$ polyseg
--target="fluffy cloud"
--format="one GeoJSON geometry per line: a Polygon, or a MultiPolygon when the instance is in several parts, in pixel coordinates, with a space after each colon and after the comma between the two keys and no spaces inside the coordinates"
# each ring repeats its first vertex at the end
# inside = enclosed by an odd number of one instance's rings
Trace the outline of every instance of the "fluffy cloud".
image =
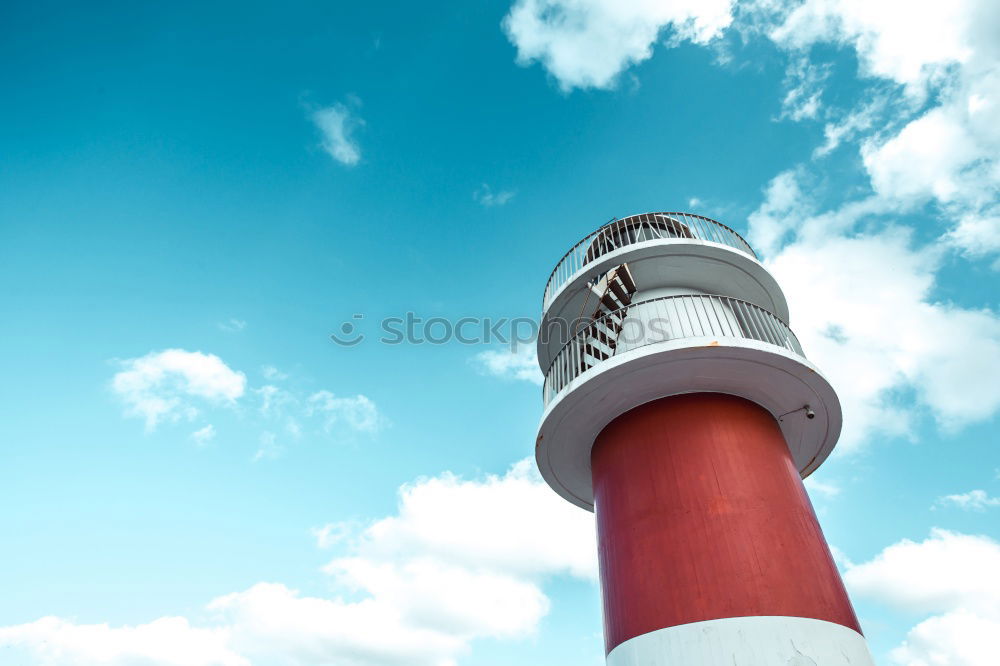
{"type": "Polygon", "coordinates": [[[354,115],[348,107],[342,104],[335,104],[329,107],[319,109],[312,112],[311,119],[321,133],[321,146],[326,153],[336,161],[348,166],[356,165],[361,160],[361,152],[360,147],[354,135],[358,128],[364,125],[363,120],[354,115]]]}
{"type": "Polygon", "coordinates": [[[359,553],[375,558],[399,558],[411,553],[423,553],[453,564],[468,567],[487,567],[513,575],[528,576],[556,573],[568,573],[581,578],[596,579],[596,538],[591,514],[579,510],[555,496],[538,475],[533,460],[524,460],[515,465],[503,476],[488,476],[485,480],[465,481],[448,473],[401,488],[399,514],[375,522],[362,533],[356,547],[359,553]]]}
{"type": "Polygon", "coordinates": [[[787,70],[785,84],[787,90],[782,103],[782,117],[797,121],[814,118],[819,114],[821,106],[822,85],[830,73],[830,68],[826,66],[820,66],[810,62],[808,58],[801,56],[794,60],[787,70]]]}
{"type": "Polygon", "coordinates": [[[886,548],[870,561],[852,566],[845,573],[845,581],[853,592],[908,611],[928,613],[964,609],[972,612],[994,614],[1000,611],[996,601],[1000,596],[1000,577],[992,574],[1000,569],[1000,544],[986,536],[970,535],[934,528],[928,538],[920,542],[905,539],[886,548]]]}
{"type": "Polygon", "coordinates": [[[167,349],[122,362],[122,369],[112,379],[112,389],[126,405],[128,414],[144,418],[147,430],[152,431],[162,420],[177,420],[181,418],[193,418],[198,412],[197,403],[202,402],[231,405],[244,394],[246,386],[245,374],[233,370],[215,355],[176,349],[167,349]]]}
{"type": "Polygon", "coordinates": [[[819,203],[824,178],[806,163],[778,175],[769,184],[763,204],[749,217],[750,240],[767,258],[767,264],[787,292],[795,328],[809,356],[831,377],[845,404],[845,430],[842,440],[848,450],[875,433],[908,434],[918,405],[926,406],[946,429],[991,417],[1000,407],[1000,391],[981,374],[1000,372],[1000,318],[989,308],[961,307],[934,299],[935,278],[950,249],[976,258],[1000,252],[1000,45],[994,37],[1000,30],[1000,6],[985,0],[961,0],[953,3],[865,2],[861,0],[808,0],[791,3],[759,2],[747,20],[790,53],[788,80],[805,82],[785,100],[786,116],[797,117],[787,106],[808,104],[808,81],[819,83],[810,47],[829,42],[855,50],[863,76],[875,82],[865,87],[870,101],[825,125],[825,142],[813,155],[820,158],[845,141],[855,141],[871,193],[841,200],[822,212],[819,203]],[[898,219],[932,202],[933,213],[950,226],[936,242],[918,247],[898,219]]]}
{"type": "Polygon", "coordinates": [[[872,140],[866,142],[862,149],[865,166],[869,173],[874,189],[881,195],[902,200],[932,196],[945,203],[950,202],[960,195],[965,184],[960,182],[963,170],[981,156],[978,144],[964,126],[950,117],[945,109],[936,108],[905,126],[900,133],[882,143],[872,140]]]}
{"type": "Polygon", "coordinates": [[[324,428],[329,431],[339,424],[346,424],[350,429],[361,432],[372,433],[377,432],[384,424],[385,420],[379,412],[374,402],[365,396],[360,394],[352,397],[338,397],[329,391],[323,390],[313,394],[308,398],[307,411],[308,416],[319,414],[324,420],[324,428]]]}
{"type": "Polygon", "coordinates": [[[364,557],[334,559],[324,570],[343,586],[366,591],[379,604],[401,617],[406,623],[465,641],[478,637],[511,638],[531,634],[549,607],[548,599],[533,582],[487,568],[471,568],[446,564],[438,559],[408,559],[402,562],[375,561],[364,557]]]}
{"type": "Polygon", "coordinates": [[[803,236],[784,246],[765,262],[784,289],[790,305],[793,326],[808,356],[830,377],[844,404],[845,428],[841,441],[844,450],[856,447],[875,433],[906,435],[918,407],[898,399],[902,393],[912,393],[918,403],[928,407],[943,427],[950,430],[989,417],[1000,408],[1000,387],[992,379],[1000,373],[1000,319],[994,311],[963,308],[931,297],[941,256],[932,248],[914,248],[905,230],[891,228],[865,235],[836,234],[815,238],[807,232],[812,226],[806,219],[803,236]]]}
{"type": "Polygon", "coordinates": [[[494,191],[488,184],[484,183],[473,194],[473,199],[485,207],[502,206],[511,200],[514,196],[516,192],[509,190],[494,191]]]}
{"type": "Polygon", "coordinates": [[[1000,506],[1000,497],[991,497],[986,491],[979,489],[975,489],[966,493],[945,495],[939,498],[936,504],[942,506],[954,506],[965,510],[982,511],[988,508],[993,507],[1000,506]]]}
{"type": "Polygon", "coordinates": [[[813,151],[813,158],[821,158],[829,154],[843,143],[850,141],[867,134],[880,122],[890,103],[890,97],[876,94],[871,100],[824,124],[824,143],[813,151]]]}
{"type": "Polygon", "coordinates": [[[826,497],[835,497],[839,495],[841,491],[840,485],[830,482],[824,482],[817,479],[815,475],[811,475],[804,480],[804,484],[810,494],[817,494],[826,497]]]}
{"type": "Polygon", "coordinates": [[[217,324],[220,330],[232,333],[237,333],[246,328],[247,324],[245,320],[235,318],[231,318],[223,322],[217,324]]]}
{"type": "Polygon", "coordinates": [[[472,359],[473,363],[481,373],[507,379],[527,381],[539,385],[543,385],[544,377],[539,368],[536,348],[531,344],[521,344],[516,351],[504,350],[489,350],[478,353],[472,359]]]}
{"type": "Polygon", "coordinates": [[[264,377],[266,379],[270,381],[282,381],[288,379],[289,375],[281,371],[273,365],[265,365],[261,367],[261,373],[264,377]]]}
{"type": "MultiPolygon", "coordinates": [[[[946,242],[960,249],[966,254],[973,257],[1000,254],[1000,210],[996,215],[990,214],[966,213],[959,218],[956,226],[943,237],[946,242]]],[[[996,259],[993,264],[994,270],[1000,270],[1000,259],[996,259]]]]}
{"type": "Polygon", "coordinates": [[[706,44],[732,26],[745,35],[764,35],[790,54],[781,116],[793,120],[824,119],[826,140],[813,154],[821,158],[846,140],[855,141],[877,200],[868,205],[909,213],[931,202],[948,226],[943,241],[972,258],[1000,255],[1000,40],[1000,6],[991,0],[960,0],[944,3],[913,3],[906,0],[807,0],[800,2],[760,0],[742,5],[737,13],[727,0],[666,2],[591,0],[516,0],[504,21],[504,30],[517,48],[519,64],[541,63],[564,88],[611,88],[622,71],[651,57],[660,33],[672,28],[674,39],[706,44]],[[822,108],[820,101],[831,67],[815,61],[813,45],[830,44],[852,49],[857,55],[868,101],[848,110],[822,108]]]}
{"type": "Polygon", "coordinates": [[[990,666],[996,663],[995,637],[1000,629],[1000,621],[963,610],[955,610],[927,619],[910,630],[905,641],[889,653],[895,663],[907,666],[990,666]]]}
{"type": "Polygon", "coordinates": [[[371,398],[360,394],[348,397],[339,397],[326,389],[307,394],[269,384],[252,390],[256,402],[256,418],[263,429],[259,436],[257,450],[251,458],[252,462],[277,458],[283,455],[289,442],[300,439],[304,433],[331,435],[341,438],[347,438],[359,433],[370,436],[376,435],[388,422],[371,398]]]}
{"type": "MultiPolygon", "coordinates": [[[[230,367],[215,355],[176,349],[168,349],[121,362],[122,369],[112,378],[111,387],[126,406],[126,415],[144,417],[147,431],[152,431],[162,422],[194,419],[205,407],[248,406],[252,409],[238,409],[239,416],[260,427],[256,451],[251,458],[252,462],[279,457],[285,450],[287,441],[300,439],[304,432],[340,436],[358,433],[375,436],[387,422],[374,401],[363,395],[340,397],[325,389],[308,394],[270,384],[247,390],[246,375],[230,367]]],[[[200,446],[216,438],[216,425],[209,424],[191,433],[191,438],[200,446]]],[[[276,380],[288,377],[269,366],[262,373],[276,380]]]]}
{"type": "Polygon", "coordinates": [[[989,2],[961,1],[942,3],[914,3],[903,0],[887,0],[876,3],[868,3],[861,0],[807,0],[793,8],[782,24],[772,31],[771,37],[780,44],[803,48],[819,42],[833,42],[852,47],[857,51],[863,74],[890,79],[912,87],[914,94],[923,94],[926,85],[940,75],[949,64],[966,62],[971,56],[971,47],[966,40],[970,22],[978,10],[988,8],[989,2]]]}
{"type": "Polygon", "coordinates": [[[216,432],[214,425],[209,424],[191,434],[193,440],[199,445],[203,446],[215,438],[216,432]]]}
{"type": "Polygon", "coordinates": [[[478,638],[511,639],[533,634],[550,605],[540,585],[551,575],[570,575],[590,581],[597,576],[593,516],[562,501],[544,485],[530,461],[525,459],[503,474],[467,481],[448,473],[401,487],[397,513],[355,530],[347,524],[334,524],[315,532],[325,546],[342,546],[345,551],[323,568],[330,577],[334,592],[329,598],[306,596],[279,583],[259,583],[243,591],[221,596],[207,605],[213,619],[203,628],[192,627],[185,618],[164,618],[134,628],[76,624],[52,617],[28,624],[0,628],[0,647],[25,650],[46,665],[86,663],[90,666],[245,666],[256,663],[278,666],[321,666],[333,663],[349,666],[453,666],[478,638]]]}
{"type": "Polygon", "coordinates": [[[904,540],[886,548],[871,561],[847,567],[844,578],[851,592],[907,611],[933,615],[911,629],[904,642],[891,652],[891,658],[897,663],[909,666],[930,666],[938,664],[953,666],[988,666],[996,662],[995,636],[1000,632],[1000,608],[996,601],[1000,596],[1000,543],[986,537],[962,534],[934,528],[926,540],[919,542],[904,540]]]}
{"type": "Polygon", "coordinates": [[[570,0],[516,0],[503,22],[504,29],[517,50],[517,62],[523,66],[539,61],[566,91],[576,88],[608,88],[614,85],[619,74],[629,67],[650,59],[654,45],[664,31],[670,28],[674,39],[704,44],[719,36],[732,20],[732,0],[570,0]]]}
{"type": "Polygon", "coordinates": [[[350,523],[342,522],[336,522],[334,523],[328,523],[318,528],[313,528],[311,532],[315,538],[317,546],[322,549],[327,549],[334,545],[342,542],[352,534],[354,528],[350,523]]]}
{"type": "Polygon", "coordinates": [[[852,48],[858,54],[862,75],[902,87],[905,97],[892,103],[883,88],[869,89],[875,99],[865,107],[850,112],[841,121],[826,125],[827,145],[816,152],[823,156],[846,134],[860,135],[860,153],[876,194],[905,212],[932,201],[951,226],[947,241],[971,256],[982,256],[1000,251],[1000,45],[994,36],[1000,32],[1000,6],[989,0],[960,0],[944,3],[914,3],[898,0],[874,3],[857,0],[807,0],[783,14],[769,34],[780,46],[800,52],[793,60],[792,70],[808,48],[817,43],[832,43],[852,48]],[[929,107],[923,102],[934,99],[929,107]]]}
{"type": "Polygon", "coordinates": [[[31,623],[0,628],[0,645],[8,650],[14,648],[25,650],[42,666],[86,665],[91,666],[133,666],[140,664],[151,666],[250,666],[251,662],[230,649],[230,631],[225,628],[195,628],[183,617],[164,617],[144,625],[112,627],[106,624],[76,624],[54,617],[46,617],[31,623]]]}
{"type": "Polygon", "coordinates": [[[452,666],[452,656],[463,650],[464,642],[461,638],[408,622],[401,612],[390,605],[371,598],[358,602],[305,596],[281,584],[260,583],[245,591],[220,597],[209,604],[209,608],[221,614],[230,628],[232,648],[256,663],[265,663],[277,666],[319,666],[334,663],[350,666],[452,666]]]}
{"type": "Polygon", "coordinates": [[[257,407],[260,415],[265,416],[275,416],[280,417],[285,415],[289,411],[297,408],[299,401],[295,394],[290,391],[269,384],[252,390],[259,403],[257,407]]]}
{"type": "Polygon", "coordinates": [[[811,210],[799,184],[797,174],[792,171],[786,171],[773,178],[768,184],[764,201],[749,217],[748,238],[752,246],[761,254],[772,254],[783,245],[787,236],[798,226],[811,210]]]}
{"type": "Polygon", "coordinates": [[[946,3],[913,3],[906,0],[884,0],[875,4],[859,0],[808,0],[796,5],[786,16],[783,23],[772,31],[771,37],[780,44],[804,49],[818,42],[832,42],[855,48],[864,75],[893,80],[910,87],[913,95],[924,95],[927,86],[946,74],[946,69],[951,65],[967,63],[974,59],[977,46],[985,46],[991,35],[981,21],[996,18],[995,5],[987,0],[958,0],[946,3]]]}

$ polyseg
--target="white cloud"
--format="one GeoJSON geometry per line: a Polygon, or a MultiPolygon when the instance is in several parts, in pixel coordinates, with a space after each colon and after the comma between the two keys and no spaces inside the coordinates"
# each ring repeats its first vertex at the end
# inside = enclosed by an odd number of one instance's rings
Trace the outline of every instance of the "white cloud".
{"type": "Polygon", "coordinates": [[[945,495],[941,497],[937,500],[937,505],[945,506],[950,505],[966,510],[981,511],[993,507],[1000,506],[1000,497],[990,497],[986,491],[979,489],[975,489],[966,493],[945,495]]]}
{"type": "Polygon", "coordinates": [[[1000,576],[993,575],[1000,570],[1000,544],[986,536],[970,535],[934,528],[927,539],[919,543],[905,539],[886,548],[870,561],[852,566],[845,574],[845,581],[853,592],[911,612],[931,613],[960,609],[996,615],[1000,610],[996,602],[1000,597],[1000,576]]]}
{"type": "Polygon", "coordinates": [[[272,381],[281,381],[288,379],[289,375],[279,370],[274,366],[270,365],[266,365],[261,367],[261,372],[265,379],[272,381]]]}
{"type": "Polygon", "coordinates": [[[274,459],[280,457],[284,451],[284,447],[277,442],[276,436],[273,432],[265,431],[260,433],[258,440],[258,447],[251,459],[254,463],[267,459],[274,459]]]}
{"type": "Polygon", "coordinates": [[[881,143],[874,139],[867,141],[862,148],[864,163],[876,192],[884,196],[897,199],[918,199],[924,196],[932,196],[945,203],[953,201],[968,184],[960,182],[964,169],[982,156],[980,148],[962,123],[950,118],[944,109],[937,107],[905,126],[900,133],[881,143]]]}
{"type": "Polygon", "coordinates": [[[996,662],[996,650],[995,637],[1000,631],[1000,621],[960,609],[929,618],[911,629],[903,643],[891,651],[890,656],[894,662],[907,666],[994,666],[996,662]]]}
{"type": "Polygon", "coordinates": [[[480,481],[465,481],[448,473],[401,488],[398,514],[373,523],[360,536],[357,547],[359,554],[374,558],[399,558],[418,553],[465,567],[484,567],[514,575],[524,576],[554,573],[568,573],[581,578],[596,579],[596,545],[592,514],[577,509],[559,498],[543,483],[531,459],[515,464],[504,476],[489,476],[480,481]]]}
{"type": "MultiPolygon", "coordinates": [[[[789,299],[793,326],[810,358],[830,377],[844,404],[845,422],[841,449],[850,450],[876,433],[905,436],[923,406],[948,430],[991,417],[1000,407],[1000,388],[989,378],[1000,372],[1000,317],[988,308],[961,307],[934,299],[935,280],[948,251],[956,249],[970,257],[985,257],[1000,251],[1000,41],[1000,5],[984,0],[961,0],[953,3],[867,2],[860,0],[808,0],[798,3],[759,2],[747,16],[753,27],[790,52],[788,80],[809,80],[816,43],[831,43],[855,49],[864,75],[876,81],[865,89],[870,101],[824,126],[825,142],[813,154],[820,158],[847,140],[856,142],[872,192],[844,199],[819,213],[823,179],[803,165],[779,174],[769,184],[763,204],[749,217],[750,242],[761,251],[789,299]],[[915,247],[911,234],[890,219],[917,210],[929,202],[950,228],[935,242],[915,247]]],[[[805,91],[793,100],[808,99],[805,91]]]]}
{"type": "Polygon", "coordinates": [[[869,102],[840,115],[840,117],[832,119],[824,124],[824,143],[813,151],[813,158],[819,158],[829,154],[843,143],[848,141],[852,141],[857,137],[871,131],[885,114],[890,102],[889,96],[882,94],[875,94],[869,102]]]}
{"type": "Polygon", "coordinates": [[[230,649],[230,631],[226,628],[196,628],[191,626],[186,618],[178,617],[163,617],[147,624],[132,626],[111,627],[106,624],[76,624],[54,617],[46,617],[31,623],[0,628],[0,646],[7,648],[23,648],[34,657],[40,666],[135,666],[139,664],[146,666],[250,666],[251,662],[230,649]]]}
{"type": "Polygon", "coordinates": [[[930,294],[938,264],[930,251],[911,248],[906,233],[891,230],[872,236],[834,237],[819,245],[800,243],[788,246],[766,264],[785,289],[793,315],[793,326],[810,358],[830,377],[844,404],[845,427],[841,442],[848,448],[856,446],[873,433],[905,434],[917,407],[904,407],[896,397],[902,391],[914,391],[917,402],[928,406],[943,427],[951,429],[990,417],[1000,406],[1000,386],[992,379],[1000,374],[1000,319],[991,311],[967,309],[932,300],[930,294]]]}
{"type": "Polygon", "coordinates": [[[290,407],[294,407],[299,401],[297,397],[291,392],[273,385],[268,384],[253,390],[260,402],[258,409],[260,414],[266,416],[273,415],[279,417],[284,416],[286,412],[290,407]]]}
{"type": "Polygon", "coordinates": [[[112,381],[112,389],[126,405],[128,414],[145,418],[147,431],[153,431],[162,420],[192,419],[198,412],[197,402],[231,405],[244,394],[246,383],[245,374],[233,370],[215,355],[176,349],[168,349],[121,362],[123,369],[115,375],[112,381]]]}
{"type": "Polygon", "coordinates": [[[962,534],[934,528],[927,539],[921,542],[903,540],[886,548],[870,561],[848,567],[843,578],[852,594],[868,597],[911,613],[935,614],[910,629],[904,642],[890,653],[894,662],[911,666],[989,666],[996,663],[995,637],[1000,630],[1000,578],[995,573],[1000,570],[1000,544],[988,537],[962,534]]]}
{"type": "Polygon", "coordinates": [[[842,572],[853,565],[853,563],[845,553],[835,545],[831,544],[829,546],[832,557],[838,568],[842,572]]]}
{"type": "Polygon", "coordinates": [[[859,0],[807,0],[791,11],[780,26],[772,31],[772,38],[780,44],[803,48],[818,42],[831,42],[852,46],[857,52],[864,75],[894,80],[911,88],[912,94],[922,95],[928,85],[943,75],[949,65],[967,63],[973,56],[975,46],[970,43],[976,18],[989,18],[991,8],[989,0],[957,0],[946,3],[915,3],[904,0],[884,0],[875,4],[859,0]]]}
{"type": "Polygon", "coordinates": [[[514,638],[532,634],[550,605],[539,584],[548,576],[569,574],[592,581],[596,576],[596,549],[592,515],[563,502],[542,482],[530,459],[515,464],[506,474],[468,481],[447,473],[401,487],[397,514],[372,522],[352,535],[352,525],[333,523],[313,532],[322,546],[346,546],[347,552],[324,567],[339,591],[352,593],[357,601],[305,599],[279,585],[262,586],[213,602],[212,608],[229,612],[239,653],[270,657],[296,655],[289,663],[402,664],[448,665],[469,648],[469,642],[480,637],[514,638]],[[308,656],[302,653],[304,645],[313,648],[308,656]]]}
{"type": "Polygon", "coordinates": [[[273,664],[277,666],[324,666],[333,663],[349,666],[454,666],[454,656],[465,648],[465,641],[460,637],[412,623],[391,605],[369,598],[359,602],[303,596],[282,584],[260,583],[245,591],[224,596],[213,601],[208,608],[221,613],[231,628],[232,648],[255,663],[273,664]]]}
{"type": "Polygon", "coordinates": [[[686,40],[703,45],[719,36],[732,20],[732,0],[516,0],[503,22],[503,28],[517,49],[517,63],[526,66],[536,61],[541,63],[565,91],[575,88],[611,88],[624,70],[650,58],[655,44],[663,32],[669,29],[675,41],[686,40]]]}
{"type": "Polygon", "coordinates": [[[326,153],[335,160],[345,165],[350,166],[356,165],[361,159],[361,152],[360,147],[354,135],[358,128],[364,125],[364,121],[353,114],[349,108],[342,104],[335,104],[329,107],[319,109],[312,112],[311,118],[322,134],[321,146],[326,153]]]}
{"type": "Polygon", "coordinates": [[[203,446],[215,438],[216,432],[214,425],[208,424],[202,428],[193,432],[191,436],[199,446],[203,446]]]}
{"type": "Polygon", "coordinates": [[[359,394],[352,397],[337,397],[329,391],[323,390],[311,395],[308,400],[307,414],[311,415],[318,414],[324,418],[324,426],[327,431],[332,430],[337,424],[345,424],[352,430],[368,433],[374,433],[380,430],[385,424],[385,419],[379,412],[374,402],[365,396],[359,394]]]}
{"type": "Polygon", "coordinates": [[[839,495],[841,491],[840,485],[830,482],[825,482],[818,480],[814,475],[807,477],[804,481],[804,485],[811,494],[816,494],[831,498],[839,495]]]}
{"type": "Polygon", "coordinates": [[[485,183],[473,193],[473,199],[485,207],[502,206],[511,200],[514,196],[515,192],[508,190],[502,190],[494,192],[488,184],[485,183]]]}
{"type": "Polygon", "coordinates": [[[898,397],[905,392],[914,395],[918,405],[927,406],[943,428],[952,429],[991,417],[1000,407],[1000,386],[992,379],[1000,373],[1000,317],[990,310],[965,308],[935,300],[932,295],[943,252],[938,246],[914,247],[906,229],[889,227],[858,235],[852,230],[865,213],[878,213],[884,202],[877,198],[852,202],[833,212],[814,214],[815,203],[805,194],[796,172],[784,172],[771,181],[764,204],[750,217],[750,238],[768,257],[765,263],[784,290],[790,306],[793,327],[810,359],[830,378],[843,403],[845,428],[841,440],[842,451],[855,448],[874,434],[908,435],[919,407],[898,397]]]}
{"type": "Polygon", "coordinates": [[[784,242],[788,234],[792,232],[811,211],[811,205],[807,200],[799,185],[799,176],[793,171],[786,171],[776,176],[769,182],[765,195],[765,201],[748,217],[748,239],[758,253],[766,255],[775,252],[784,242]]]}
{"type": "Polygon", "coordinates": [[[306,433],[322,432],[328,435],[345,436],[355,432],[374,434],[381,430],[388,422],[378,409],[375,403],[366,396],[338,397],[330,391],[322,390],[306,395],[274,385],[268,384],[253,390],[258,401],[257,412],[262,422],[268,429],[262,437],[255,459],[278,457],[286,448],[278,444],[276,432],[283,431],[293,439],[299,439],[306,433]]]}
{"type": "Polygon", "coordinates": [[[245,320],[235,318],[231,318],[223,322],[218,323],[218,327],[225,332],[239,332],[246,328],[247,324],[245,320]]]}
{"type": "Polygon", "coordinates": [[[526,381],[539,385],[543,384],[544,378],[538,364],[536,348],[531,344],[520,344],[517,351],[503,350],[486,350],[475,355],[472,360],[474,364],[482,373],[506,379],[521,380],[526,381]]]}
{"type": "Polygon", "coordinates": [[[354,527],[351,523],[337,522],[335,523],[328,523],[318,528],[314,528],[310,531],[316,540],[317,548],[326,549],[344,541],[353,533],[354,527]]]}
{"type": "MultiPolygon", "coordinates": [[[[976,257],[1000,253],[1000,209],[996,215],[989,214],[985,216],[975,213],[969,213],[962,216],[955,227],[944,236],[945,241],[961,250],[972,257],[976,257]]],[[[994,264],[994,269],[1000,269],[1000,260],[994,264]]]]}
{"type": "Polygon", "coordinates": [[[783,14],[769,34],[779,45],[794,51],[793,68],[812,45],[826,42],[851,47],[857,53],[863,75],[901,87],[907,97],[892,103],[884,92],[876,92],[873,102],[826,126],[827,143],[816,151],[817,157],[826,154],[845,137],[859,137],[863,163],[876,194],[901,210],[912,210],[931,201],[952,226],[945,240],[974,258],[1000,252],[1000,41],[1000,6],[990,0],[959,0],[941,3],[895,0],[873,3],[860,0],[808,0],[783,14]]]}
{"type": "Polygon", "coordinates": [[[782,118],[788,118],[794,121],[799,121],[815,118],[819,115],[824,82],[830,74],[830,66],[822,66],[811,63],[807,57],[801,56],[792,61],[786,72],[785,84],[786,94],[782,101],[782,118]]]}
{"type": "Polygon", "coordinates": [[[473,568],[451,565],[435,559],[411,559],[401,562],[381,562],[359,557],[336,559],[323,569],[341,585],[366,592],[378,604],[400,616],[409,624],[465,641],[479,637],[512,638],[531,634],[550,607],[548,599],[534,582],[487,568],[473,568]]]}
{"type": "MultiPolygon", "coordinates": [[[[111,388],[126,405],[126,414],[145,418],[147,431],[152,431],[163,421],[193,420],[204,407],[233,407],[247,392],[247,381],[244,374],[229,367],[218,356],[178,349],[151,352],[143,357],[122,362],[122,370],[112,378],[111,388]]],[[[261,428],[252,462],[277,458],[286,450],[276,434],[283,431],[292,440],[301,438],[304,432],[342,435],[351,432],[376,433],[389,422],[367,396],[339,397],[326,390],[315,391],[309,396],[271,384],[249,390],[252,410],[239,410],[239,415],[261,428]]],[[[196,444],[203,445],[216,437],[215,424],[209,424],[190,434],[196,444]]],[[[262,372],[275,380],[284,376],[271,366],[265,366],[262,372]]]]}
{"type": "Polygon", "coordinates": [[[0,646],[13,646],[37,654],[44,664],[85,664],[97,666],[247,666],[254,663],[281,666],[454,666],[476,638],[515,639],[533,634],[550,606],[541,586],[549,576],[570,575],[587,580],[596,579],[596,549],[592,514],[579,510],[557,497],[542,481],[530,460],[523,460],[503,474],[467,481],[447,473],[401,487],[397,514],[370,523],[351,538],[348,525],[335,523],[315,531],[322,544],[347,549],[324,568],[334,586],[330,598],[306,596],[279,583],[259,583],[241,592],[221,596],[207,605],[212,617],[205,628],[192,628],[184,618],[166,618],[135,628],[75,624],[49,617],[31,624],[0,628],[0,646]]]}

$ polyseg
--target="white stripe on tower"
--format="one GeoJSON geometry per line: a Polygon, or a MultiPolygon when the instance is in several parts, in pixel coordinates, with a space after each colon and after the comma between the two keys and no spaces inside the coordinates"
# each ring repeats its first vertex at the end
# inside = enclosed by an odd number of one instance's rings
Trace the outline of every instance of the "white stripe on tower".
{"type": "Polygon", "coordinates": [[[607,659],[608,666],[648,666],[654,664],[669,664],[673,666],[804,666],[874,666],[863,636],[854,630],[835,623],[800,617],[760,616],[728,618],[685,624],[649,632],[626,641],[612,650],[607,659]]]}

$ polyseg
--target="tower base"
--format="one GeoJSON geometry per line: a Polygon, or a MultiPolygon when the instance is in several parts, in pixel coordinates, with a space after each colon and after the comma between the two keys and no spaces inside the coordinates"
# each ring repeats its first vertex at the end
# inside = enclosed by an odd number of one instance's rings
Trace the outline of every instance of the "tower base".
{"type": "Polygon", "coordinates": [[[599,434],[592,450],[592,475],[597,522],[608,663],[617,666],[716,666],[822,666],[872,664],[860,627],[779,426],[770,412],[748,400],[719,393],[695,393],[654,400],[620,415],[599,434]]]}
{"type": "Polygon", "coordinates": [[[687,624],[650,632],[633,638],[617,646],[607,657],[608,666],[813,666],[874,666],[864,637],[856,631],[835,623],[795,617],[762,616],[730,618],[687,624]]]}

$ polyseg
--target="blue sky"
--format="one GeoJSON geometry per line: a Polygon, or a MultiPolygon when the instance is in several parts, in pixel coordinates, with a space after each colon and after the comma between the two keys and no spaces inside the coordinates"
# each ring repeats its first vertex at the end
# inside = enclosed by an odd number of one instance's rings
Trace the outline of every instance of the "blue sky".
{"type": "Polygon", "coordinates": [[[688,210],[718,218],[746,236],[787,291],[793,329],[841,394],[847,423],[839,451],[807,484],[879,664],[988,664],[999,628],[1000,464],[995,435],[1000,398],[1000,325],[997,304],[1000,257],[1000,10],[987,0],[932,6],[828,0],[798,2],[520,0],[472,4],[104,5],[100,8],[8,2],[0,12],[0,67],[6,103],[0,106],[0,263],[3,323],[0,519],[0,642],[8,664],[347,666],[603,663],[591,519],[547,491],[529,461],[542,402],[531,346],[378,343],[383,317],[536,317],[545,280],[563,251],[609,218],[651,210],[688,210]],[[346,320],[367,338],[349,349],[329,340],[346,320]]]}

